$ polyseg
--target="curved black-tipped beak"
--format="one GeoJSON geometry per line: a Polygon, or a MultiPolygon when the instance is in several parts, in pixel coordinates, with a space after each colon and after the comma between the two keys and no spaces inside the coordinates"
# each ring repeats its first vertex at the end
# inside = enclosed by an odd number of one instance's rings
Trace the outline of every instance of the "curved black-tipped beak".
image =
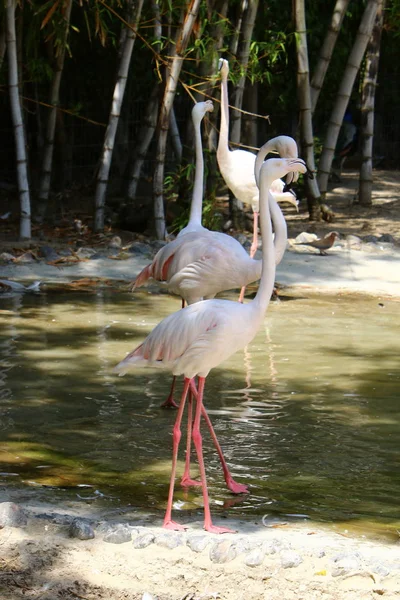
{"type": "Polygon", "coordinates": [[[289,192],[294,194],[294,191],[292,190],[293,182],[289,182],[291,183],[285,183],[284,187],[283,188],[283,193],[285,193],[289,192]]]}

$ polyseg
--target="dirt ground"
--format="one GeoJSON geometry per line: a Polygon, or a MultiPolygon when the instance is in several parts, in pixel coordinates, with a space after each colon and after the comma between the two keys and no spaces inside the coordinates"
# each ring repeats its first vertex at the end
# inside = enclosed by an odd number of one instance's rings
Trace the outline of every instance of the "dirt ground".
{"type": "MultiPolygon", "coordinates": [[[[311,232],[321,236],[332,230],[337,230],[342,237],[350,234],[360,236],[390,234],[395,239],[396,245],[400,245],[400,171],[374,170],[373,201],[372,207],[361,207],[357,201],[358,172],[344,170],[341,175],[341,182],[330,183],[330,190],[327,195],[326,203],[334,213],[333,221],[309,222],[306,201],[301,201],[298,214],[290,204],[282,204],[288,225],[288,238],[293,238],[303,231],[311,232]]],[[[65,245],[71,245],[79,238],[89,245],[100,246],[115,235],[120,236],[124,245],[143,236],[131,232],[111,229],[104,235],[92,235],[86,226],[91,222],[91,208],[92,198],[82,199],[76,202],[75,209],[65,211],[65,220],[55,227],[42,227],[34,224],[32,228],[32,243],[18,243],[18,218],[15,204],[10,204],[7,194],[2,193],[0,197],[0,252],[13,248],[34,247],[44,243],[50,244],[56,248],[65,245]],[[74,221],[76,217],[80,218],[87,232],[78,236],[74,227],[74,221]],[[13,211],[9,219],[1,219],[2,215],[6,214],[10,209],[13,211]]]]}
{"type": "MultiPolygon", "coordinates": [[[[291,568],[282,567],[279,553],[266,556],[262,565],[254,567],[247,566],[240,556],[225,564],[211,562],[208,548],[197,554],[183,545],[171,550],[154,544],[136,551],[130,542],[122,544],[106,544],[100,537],[83,541],[69,537],[66,531],[46,521],[35,521],[22,528],[6,527],[0,531],[0,600],[55,600],[59,599],[72,600],[205,600],[219,598],[223,600],[374,600],[380,597],[390,600],[400,597],[400,567],[399,544],[376,543],[374,549],[378,555],[392,556],[398,567],[387,576],[368,568],[356,569],[338,575],[334,573],[333,548],[338,542],[338,550],[352,557],[369,546],[366,540],[355,540],[342,533],[332,536],[311,527],[300,532],[300,537],[291,527],[278,530],[273,534],[302,555],[301,565],[291,568]],[[325,554],[310,547],[310,541],[320,535],[320,546],[329,549],[325,554]]],[[[373,207],[364,209],[354,202],[357,180],[354,172],[344,170],[341,181],[328,194],[327,203],[335,214],[333,222],[309,223],[306,208],[302,204],[298,214],[291,208],[285,210],[290,238],[305,230],[322,235],[334,229],[342,235],[352,234],[360,236],[390,234],[400,245],[400,171],[374,171],[373,207]]],[[[15,228],[4,220],[0,225],[0,251],[18,247],[15,228]]],[[[56,246],[67,242],[58,231],[47,237],[46,242],[56,246]]],[[[128,232],[109,231],[107,238],[119,233],[125,244],[136,237],[128,232]]],[[[91,236],[87,244],[102,243],[102,239],[91,236]]],[[[71,225],[70,238],[75,238],[71,225]]],[[[34,239],[32,246],[39,243],[34,239]]]]}

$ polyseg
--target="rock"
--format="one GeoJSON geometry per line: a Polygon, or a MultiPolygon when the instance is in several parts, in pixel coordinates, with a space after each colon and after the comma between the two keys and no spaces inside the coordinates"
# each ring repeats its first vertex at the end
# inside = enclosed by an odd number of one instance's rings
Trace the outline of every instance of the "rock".
{"type": "Polygon", "coordinates": [[[261,548],[263,547],[259,547],[254,549],[245,556],[244,561],[244,562],[247,566],[254,567],[261,565],[265,557],[266,553],[265,549],[261,548]]]}
{"type": "Polygon", "coordinates": [[[106,543],[120,544],[128,542],[132,540],[132,531],[130,527],[124,524],[120,524],[115,527],[110,529],[103,537],[103,541],[108,542],[106,543]]]}
{"type": "Polygon", "coordinates": [[[36,261],[36,259],[31,252],[28,251],[16,258],[15,261],[16,262],[20,264],[27,264],[32,263],[36,261]]]}
{"type": "Polygon", "coordinates": [[[335,565],[335,567],[332,571],[332,576],[336,577],[350,573],[352,571],[359,571],[361,566],[358,554],[340,554],[333,558],[335,565]]]}
{"type": "Polygon", "coordinates": [[[182,536],[179,533],[162,533],[158,535],[155,539],[155,544],[171,549],[175,548],[178,546],[183,544],[182,536]]]}
{"type": "Polygon", "coordinates": [[[141,549],[145,548],[154,542],[155,538],[154,534],[150,532],[146,532],[146,533],[140,535],[133,540],[133,547],[136,549],[141,549]]]}
{"type": "Polygon", "coordinates": [[[283,568],[292,568],[296,567],[302,563],[303,559],[297,552],[289,550],[287,550],[281,553],[281,564],[283,568]]]}
{"type": "Polygon", "coordinates": [[[27,523],[27,515],[23,509],[18,505],[14,503],[10,502],[2,502],[0,505],[0,529],[6,527],[16,527],[16,528],[25,526],[27,523]]]}
{"type": "Polygon", "coordinates": [[[93,258],[93,256],[97,254],[97,251],[92,248],[86,247],[81,247],[75,253],[78,258],[83,259],[88,259],[93,258]]]}
{"type": "Polygon", "coordinates": [[[302,232],[294,239],[295,244],[306,242],[310,242],[315,240],[318,239],[317,235],[313,233],[303,232],[302,232]]]}
{"type": "Polygon", "coordinates": [[[367,243],[377,243],[378,239],[378,237],[374,235],[367,235],[362,238],[363,241],[367,243]]]}
{"type": "Polygon", "coordinates": [[[55,249],[50,246],[46,245],[44,245],[39,247],[39,251],[38,252],[39,256],[43,257],[46,261],[51,262],[56,260],[61,257],[60,256],[55,250],[55,249]]]}
{"type": "Polygon", "coordinates": [[[9,263],[14,261],[16,257],[11,254],[6,252],[4,252],[0,254],[0,262],[5,263],[9,263]]]}
{"type": "Polygon", "coordinates": [[[113,236],[109,242],[108,246],[109,248],[120,249],[122,245],[122,241],[120,237],[118,236],[113,236]]]}
{"type": "Polygon", "coordinates": [[[246,235],[242,233],[239,233],[234,236],[237,241],[242,245],[244,245],[247,241],[247,237],[246,235]]]}
{"type": "Polygon", "coordinates": [[[393,244],[395,243],[395,240],[391,234],[383,234],[378,238],[378,242],[393,244]]]}
{"type": "Polygon", "coordinates": [[[360,237],[353,235],[347,235],[346,238],[346,242],[348,247],[355,249],[360,250],[362,246],[362,241],[360,237]]]}
{"type": "Polygon", "coordinates": [[[203,535],[195,535],[188,537],[187,542],[186,542],[192,551],[197,552],[201,552],[209,545],[210,541],[211,541],[209,536],[203,535]]]}
{"type": "Polygon", "coordinates": [[[222,227],[224,231],[227,231],[232,228],[233,222],[232,224],[232,220],[229,220],[225,222],[222,227]]]}
{"type": "Polygon", "coordinates": [[[127,249],[128,252],[135,255],[140,255],[145,256],[150,255],[151,251],[151,249],[148,244],[141,242],[133,242],[127,249]]]}
{"type": "Polygon", "coordinates": [[[91,525],[86,521],[80,518],[76,518],[71,522],[69,529],[69,533],[70,537],[77,538],[81,540],[93,539],[95,537],[95,533],[91,525]]]}
{"type": "Polygon", "coordinates": [[[212,562],[222,564],[227,563],[235,559],[237,555],[237,551],[234,545],[230,540],[226,540],[221,542],[217,542],[210,550],[210,559],[212,562]]]}

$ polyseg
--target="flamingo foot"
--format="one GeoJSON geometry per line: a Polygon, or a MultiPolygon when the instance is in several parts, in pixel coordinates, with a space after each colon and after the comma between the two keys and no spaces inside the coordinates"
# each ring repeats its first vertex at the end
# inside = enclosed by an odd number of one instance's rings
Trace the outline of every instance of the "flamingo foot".
{"type": "Polygon", "coordinates": [[[184,531],[188,528],[175,522],[171,520],[164,520],[163,527],[165,529],[177,531],[184,531]]]}
{"type": "Polygon", "coordinates": [[[184,476],[181,481],[180,483],[182,487],[201,486],[202,486],[202,483],[199,481],[192,479],[188,476],[184,476]]]}
{"type": "Polygon", "coordinates": [[[228,488],[231,492],[235,494],[250,493],[248,486],[245,484],[241,484],[236,482],[233,478],[229,478],[226,482],[226,484],[228,488]]]}
{"type": "Polygon", "coordinates": [[[209,532],[212,533],[218,534],[229,533],[238,533],[234,530],[232,530],[228,528],[215,526],[211,523],[207,524],[205,522],[204,527],[204,529],[209,532]]]}
{"type": "Polygon", "coordinates": [[[165,402],[160,405],[161,408],[179,408],[179,406],[174,400],[172,396],[168,396],[168,397],[165,402]]]}

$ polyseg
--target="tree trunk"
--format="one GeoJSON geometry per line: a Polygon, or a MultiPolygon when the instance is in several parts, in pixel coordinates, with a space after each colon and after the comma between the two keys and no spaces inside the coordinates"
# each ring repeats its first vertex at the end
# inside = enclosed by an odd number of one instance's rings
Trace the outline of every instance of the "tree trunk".
{"type": "MultiPolygon", "coordinates": [[[[97,183],[95,195],[94,231],[99,232],[104,229],[104,216],[106,195],[116,133],[127,80],[132,53],[136,37],[136,32],[140,18],[144,0],[138,0],[135,10],[135,16],[132,20],[132,27],[128,27],[128,29],[120,59],[116,84],[114,90],[110,115],[108,124],[104,140],[102,153],[97,178],[97,183]]],[[[130,0],[130,7],[134,6],[133,0],[130,0]]]]}
{"type": "Polygon", "coordinates": [[[247,9],[244,15],[243,22],[241,40],[237,57],[239,63],[241,68],[241,76],[234,90],[232,102],[232,106],[240,110],[233,110],[231,121],[231,131],[230,138],[232,143],[240,144],[241,136],[241,120],[242,114],[240,111],[242,108],[244,91],[246,80],[246,76],[250,52],[250,46],[254,29],[258,8],[259,0],[249,0],[247,9]]]}
{"type": "Polygon", "coordinates": [[[327,70],[328,68],[337,39],[349,2],[349,0],[337,0],[333,12],[331,22],[325,37],[311,82],[311,110],[314,113],[327,70]]]}
{"type": "MultiPolygon", "coordinates": [[[[295,12],[295,20],[298,70],[297,75],[297,84],[299,111],[300,147],[301,145],[302,155],[306,162],[309,169],[315,173],[314,144],[310,89],[308,51],[304,0],[295,0],[294,6],[295,12]]],[[[320,220],[321,216],[320,205],[320,195],[316,179],[305,178],[307,190],[308,209],[311,220],[320,220]]]]}
{"type": "Polygon", "coordinates": [[[154,214],[156,234],[158,239],[165,239],[166,233],[165,217],[163,193],[165,159],[166,155],[167,141],[171,112],[174,100],[185,51],[197,16],[201,0],[191,0],[188,7],[182,26],[179,28],[174,49],[168,65],[168,72],[165,90],[161,106],[159,121],[159,131],[156,155],[156,163],[154,175],[154,214]]]}
{"type": "MultiPolygon", "coordinates": [[[[127,192],[127,197],[131,202],[135,199],[141,174],[147,153],[155,132],[157,124],[160,85],[157,81],[151,93],[144,118],[144,123],[138,135],[139,145],[130,174],[127,192]]],[[[152,9],[154,16],[154,36],[157,43],[154,48],[158,51],[161,43],[162,31],[162,23],[160,10],[157,0],[152,0],[152,9]]]]}
{"type": "Polygon", "coordinates": [[[355,41],[349,57],[330,118],[318,169],[318,182],[322,198],[326,195],[331,167],[339,132],[357,74],[369,40],[374,25],[378,4],[378,0],[368,0],[367,4],[362,17],[355,41]]]}
{"type": "Polygon", "coordinates": [[[6,50],[6,30],[5,21],[3,21],[0,25],[0,72],[2,67],[6,50]]]}
{"type": "Polygon", "coordinates": [[[46,127],[46,133],[38,197],[38,214],[39,220],[42,220],[45,216],[50,191],[53,162],[55,133],[61,81],[64,65],[66,46],[68,37],[71,11],[72,7],[72,0],[66,0],[62,6],[63,25],[64,29],[58,48],[58,53],[55,58],[55,65],[53,78],[51,86],[49,102],[51,106],[46,127]]]}
{"type": "Polygon", "coordinates": [[[31,239],[31,216],[30,195],[28,178],[27,159],[25,133],[19,94],[17,53],[17,46],[15,20],[15,15],[17,0],[6,0],[6,17],[7,23],[6,27],[7,49],[9,72],[9,84],[10,102],[14,131],[16,149],[17,171],[18,189],[20,201],[20,239],[31,239]]]}
{"type": "Polygon", "coordinates": [[[372,172],[373,137],[374,131],[374,116],[375,94],[377,79],[379,62],[381,37],[384,19],[385,0],[378,0],[378,7],[376,19],[371,38],[368,44],[366,53],[365,70],[362,86],[361,117],[361,148],[362,162],[360,171],[359,186],[359,204],[368,206],[372,204],[372,185],[373,181],[372,172]]]}
{"type": "Polygon", "coordinates": [[[178,127],[175,114],[174,108],[172,107],[170,115],[170,122],[171,142],[175,157],[178,163],[181,163],[182,159],[182,144],[178,127]]]}

